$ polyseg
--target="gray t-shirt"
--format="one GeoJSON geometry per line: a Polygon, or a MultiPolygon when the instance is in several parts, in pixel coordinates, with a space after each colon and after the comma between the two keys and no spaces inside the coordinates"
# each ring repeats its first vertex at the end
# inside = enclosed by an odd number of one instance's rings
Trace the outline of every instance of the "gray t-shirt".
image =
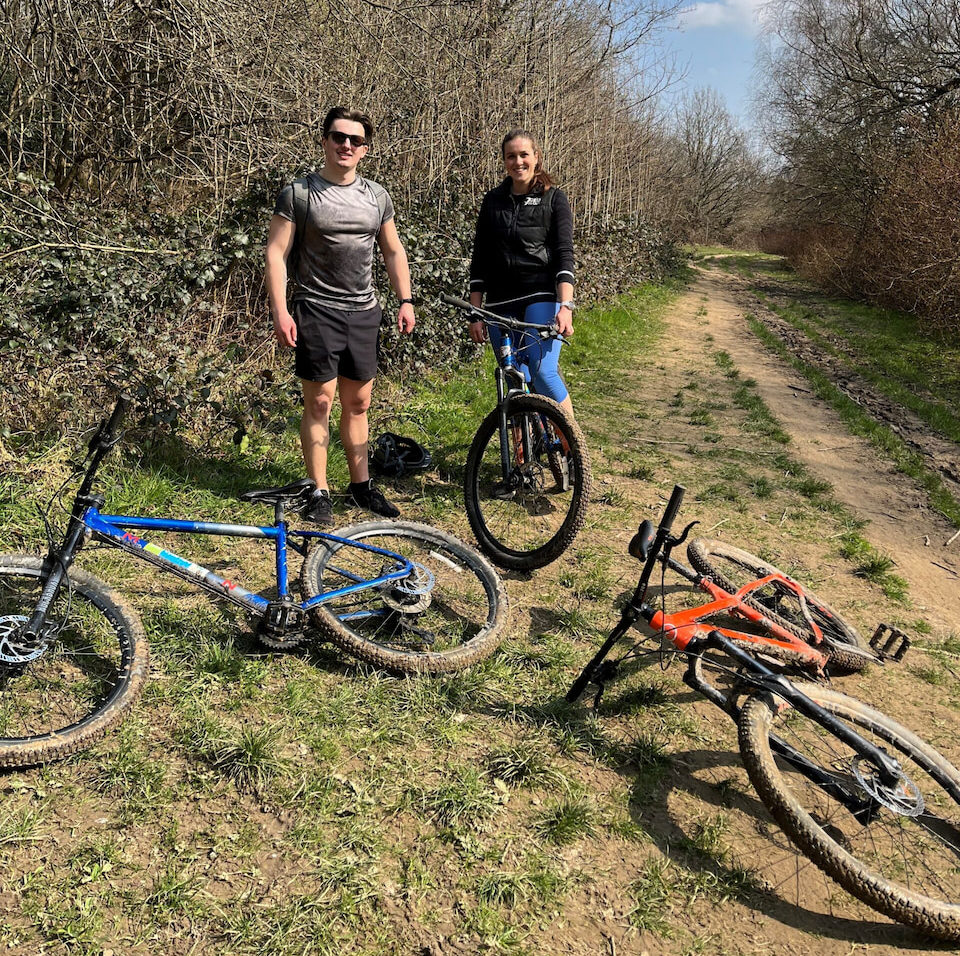
{"type": "MultiPolygon", "coordinates": [[[[309,197],[304,235],[300,242],[296,274],[290,277],[294,284],[293,301],[305,300],[346,311],[359,311],[372,307],[376,303],[372,278],[373,246],[382,225],[394,217],[394,208],[388,193],[378,184],[359,176],[351,183],[344,185],[331,183],[315,172],[308,176],[309,197]]],[[[296,223],[292,184],[281,189],[273,213],[296,223]]]]}

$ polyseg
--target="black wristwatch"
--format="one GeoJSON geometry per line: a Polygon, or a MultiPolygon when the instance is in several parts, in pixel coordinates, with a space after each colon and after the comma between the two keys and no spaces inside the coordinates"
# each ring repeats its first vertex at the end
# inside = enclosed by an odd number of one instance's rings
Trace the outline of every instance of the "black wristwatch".
{"type": "Polygon", "coordinates": [[[408,297],[399,299],[399,305],[408,304],[414,305],[414,298],[408,297]]]}

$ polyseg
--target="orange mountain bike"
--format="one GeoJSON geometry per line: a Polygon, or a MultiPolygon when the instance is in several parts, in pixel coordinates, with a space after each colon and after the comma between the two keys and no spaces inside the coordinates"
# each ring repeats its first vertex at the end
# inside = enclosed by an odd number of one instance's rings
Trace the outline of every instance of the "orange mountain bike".
{"type": "Polygon", "coordinates": [[[795,676],[822,678],[832,660],[854,670],[870,659],[900,658],[908,645],[903,636],[880,628],[869,648],[825,605],[789,577],[741,551],[707,542],[693,542],[688,551],[694,564],[710,568],[710,578],[673,560],[671,551],[686,539],[694,523],[676,537],[670,532],[685,490],[677,485],[658,528],[645,521],[630,543],[630,553],[644,562],[638,584],[608,639],[569,689],[567,700],[576,701],[592,681],[602,690],[624,660],[648,654],[679,653],[687,659],[684,683],[736,720],[741,757],[758,796],[796,847],[844,888],[877,911],[939,939],[960,939],[960,770],[910,730],[871,707],[817,682],[794,683],[795,676]],[[711,595],[708,605],[672,614],[645,602],[649,583],[656,565],[673,570],[711,595]],[[647,649],[637,640],[618,661],[606,660],[615,645],[640,621],[648,622],[657,645],[647,649]],[[714,566],[722,560],[757,578],[735,589],[714,566]],[[704,621],[720,614],[733,619],[733,625],[712,626],[704,621]],[[798,609],[798,619],[784,612],[791,603],[798,609]]]}

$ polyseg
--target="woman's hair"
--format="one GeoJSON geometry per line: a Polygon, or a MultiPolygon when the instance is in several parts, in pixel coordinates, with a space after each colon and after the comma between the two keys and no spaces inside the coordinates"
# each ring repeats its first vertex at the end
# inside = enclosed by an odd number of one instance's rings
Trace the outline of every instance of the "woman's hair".
{"type": "Polygon", "coordinates": [[[323,121],[322,133],[324,137],[328,136],[334,121],[341,119],[362,124],[367,143],[371,145],[374,134],[374,129],[372,121],[369,116],[360,111],[341,106],[337,106],[329,110],[323,121]]]}
{"type": "Polygon", "coordinates": [[[554,179],[543,167],[542,151],[536,138],[531,132],[522,128],[513,128],[504,137],[501,144],[501,159],[505,158],[505,150],[508,143],[513,140],[519,138],[526,139],[530,142],[537,157],[537,161],[534,173],[534,184],[542,187],[545,191],[555,185],[554,179]]]}

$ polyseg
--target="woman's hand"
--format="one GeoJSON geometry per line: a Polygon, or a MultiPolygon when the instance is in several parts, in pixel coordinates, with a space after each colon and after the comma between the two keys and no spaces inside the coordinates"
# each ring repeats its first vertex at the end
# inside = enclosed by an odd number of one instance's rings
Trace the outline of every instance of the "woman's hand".
{"type": "Polygon", "coordinates": [[[573,312],[568,306],[563,306],[558,310],[556,318],[556,326],[558,331],[567,338],[574,334],[574,329],[572,319],[573,312]]]}
{"type": "Polygon", "coordinates": [[[472,341],[478,344],[484,343],[487,338],[486,324],[481,321],[475,321],[468,324],[468,329],[469,335],[472,341]]]}

